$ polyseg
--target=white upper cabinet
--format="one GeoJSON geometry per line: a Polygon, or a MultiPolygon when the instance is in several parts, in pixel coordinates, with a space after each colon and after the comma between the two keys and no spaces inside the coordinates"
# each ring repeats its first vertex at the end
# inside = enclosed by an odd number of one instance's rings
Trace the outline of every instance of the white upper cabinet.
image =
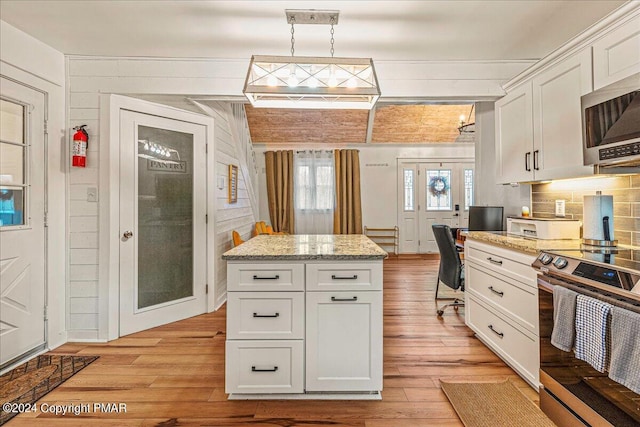
{"type": "Polygon", "coordinates": [[[594,42],[593,46],[594,64],[593,62],[594,90],[610,84],[636,73],[640,72],[640,13],[633,18],[594,42]]]}
{"type": "Polygon", "coordinates": [[[593,175],[593,168],[583,166],[582,142],[581,96],[592,91],[591,58],[591,50],[587,48],[536,75],[511,91],[507,95],[496,102],[496,149],[499,183],[521,182],[580,177],[593,175]]]}
{"type": "Polygon", "coordinates": [[[532,164],[534,180],[544,180],[570,178],[593,175],[593,167],[583,166],[581,96],[592,91],[591,51],[587,48],[534,77],[532,82],[533,86],[533,141],[532,164]]]}
{"type": "Polygon", "coordinates": [[[593,166],[583,166],[582,113],[581,96],[634,74],[640,72],[640,2],[630,2],[534,65],[505,85],[507,94],[495,103],[496,123],[496,143],[497,179],[498,183],[524,182],[593,176],[593,166]]]}
{"type": "Polygon", "coordinates": [[[496,130],[496,159],[498,167],[497,176],[500,183],[528,181],[533,180],[532,156],[533,146],[532,100],[532,83],[528,81],[513,90],[495,103],[496,130]]]}

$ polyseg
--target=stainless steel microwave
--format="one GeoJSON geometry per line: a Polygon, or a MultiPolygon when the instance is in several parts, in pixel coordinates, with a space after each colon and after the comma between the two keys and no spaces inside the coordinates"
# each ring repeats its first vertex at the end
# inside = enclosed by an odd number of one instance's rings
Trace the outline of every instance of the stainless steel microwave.
{"type": "Polygon", "coordinates": [[[596,165],[601,167],[632,166],[640,166],[640,72],[619,81],[599,89],[581,97],[583,134],[583,157],[585,165],[596,165]]]}

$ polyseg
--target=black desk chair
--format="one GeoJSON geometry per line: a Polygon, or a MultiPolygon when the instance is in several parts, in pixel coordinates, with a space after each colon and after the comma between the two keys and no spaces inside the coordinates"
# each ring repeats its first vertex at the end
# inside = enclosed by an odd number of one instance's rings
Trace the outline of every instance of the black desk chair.
{"type": "MultiPolygon", "coordinates": [[[[439,285],[441,281],[452,289],[464,291],[464,268],[451,231],[450,226],[434,224],[432,227],[433,232],[440,254],[440,262],[436,292],[436,300],[438,300],[438,293],[439,285]]],[[[437,314],[440,318],[447,307],[453,307],[456,311],[460,306],[464,306],[464,301],[456,298],[450,303],[445,305],[438,309],[437,314]]]]}

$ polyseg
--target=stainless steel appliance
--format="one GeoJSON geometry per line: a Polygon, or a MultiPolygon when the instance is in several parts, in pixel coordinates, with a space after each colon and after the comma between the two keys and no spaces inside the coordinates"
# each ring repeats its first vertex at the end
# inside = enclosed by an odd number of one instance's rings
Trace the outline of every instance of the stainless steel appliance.
{"type": "Polygon", "coordinates": [[[540,404],[543,411],[559,426],[640,426],[640,395],[609,378],[607,373],[599,372],[587,363],[576,358],[573,352],[562,351],[551,344],[554,317],[553,294],[554,287],[561,286],[583,294],[635,312],[640,313],[640,252],[629,248],[589,248],[578,250],[551,252],[542,252],[532,265],[538,271],[540,351],[540,404]]]}
{"type": "Polygon", "coordinates": [[[636,167],[640,166],[640,73],[638,73],[605,87],[599,89],[581,97],[582,109],[583,137],[583,157],[585,165],[596,165],[602,167],[610,167],[625,166],[636,167]]]}

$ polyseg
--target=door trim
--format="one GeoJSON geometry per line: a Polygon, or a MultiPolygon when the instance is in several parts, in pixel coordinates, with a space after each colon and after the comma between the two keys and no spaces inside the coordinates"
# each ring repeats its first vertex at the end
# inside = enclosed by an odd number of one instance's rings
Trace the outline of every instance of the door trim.
{"type": "MultiPolygon", "coordinates": [[[[210,117],[163,105],[119,95],[103,94],[100,98],[100,133],[102,142],[99,149],[100,164],[99,179],[100,190],[103,195],[99,210],[101,220],[99,226],[99,323],[98,338],[101,342],[119,338],[119,306],[120,302],[119,273],[120,228],[119,224],[120,182],[120,110],[126,110],[175,119],[205,126],[207,150],[206,192],[207,196],[207,213],[209,220],[207,226],[207,260],[215,260],[216,255],[215,240],[215,204],[214,119],[210,117]]],[[[215,311],[215,263],[207,263],[206,276],[210,291],[207,296],[207,312],[215,311]]]]}

